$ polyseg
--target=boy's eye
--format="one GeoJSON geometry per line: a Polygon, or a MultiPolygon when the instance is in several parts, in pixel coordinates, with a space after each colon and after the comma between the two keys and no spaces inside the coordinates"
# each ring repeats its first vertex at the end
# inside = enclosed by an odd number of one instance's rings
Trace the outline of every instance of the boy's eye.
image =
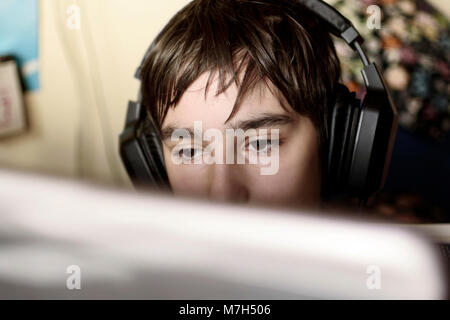
{"type": "Polygon", "coordinates": [[[191,160],[194,159],[200,155],[201,155],[202,151],[200,148],[194,148],[190,147],[192,148],[183,148],[179,149],[178,154],[179,157],[187,160],[191,160]]]}
{"type": "Polygon", "coordinates": [[[251,141],[248,143],[248,147],[249,151],[258,152],[267,152],[271,151],[274,141],[269,139],[258,139],[251,141]]]}

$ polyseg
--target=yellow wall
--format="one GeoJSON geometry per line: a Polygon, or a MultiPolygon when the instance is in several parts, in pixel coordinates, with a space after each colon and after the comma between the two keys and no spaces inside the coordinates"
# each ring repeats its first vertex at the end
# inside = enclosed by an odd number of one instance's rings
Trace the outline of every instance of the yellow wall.
{"type": "MultiPolygon", "coordinates": [[[[172,15],[190,1],[183,0],[153,1],[149,0],[40,0],[40,55],[41,89],[35,93],[28,93],[25,97],[32,129],[24,135],[0,141],[0,166],[47,172],[70,176],[79,176],[109,183],[130,184],[119,160],[117,151],[118,135],[123,125],[127,101],[135,98],[138,90],[138,82],[133,77],[134,72],[149,43],[172,15]],[[81,30],[70,30],[66,25],[68,16],[67,9],[72,3],[77,3],[81,9],[81,30]]],[[[436,5],[450,15],[450,1],[432,0],[436,5]]]]}
{"type": "Polygon", "coordinates": [[[41,0],[39,4],[40,10],[39,20],[41,89],[35,93],[28,93],[25,97],[31,124],[31,131],[18,137],[0,140],[0,163],[2,167],[19,168],[71,176],[82,176],[101,181],[123,183],[128,181],[117,154],[118,135],[122,128],[128,100],[136,98],[139,82],[133,78],[134,72],[149,43],[170,17],[190,1],[186,0],[155,1],[143,0],[71,0],[41,0]],[[78,4],[81,10],[81,30],[71,30],[66,25],[69,14],[65,11],[74,3],[78,4]],[[101,135],[103,122],[105,136],[101,135]],[[105,120],[100,123],[100,117],[105,120]]]}

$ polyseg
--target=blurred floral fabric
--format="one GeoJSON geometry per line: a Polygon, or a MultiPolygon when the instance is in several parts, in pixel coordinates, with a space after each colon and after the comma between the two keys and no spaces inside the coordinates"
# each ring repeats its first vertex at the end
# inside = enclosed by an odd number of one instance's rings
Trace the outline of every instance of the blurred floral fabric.
{"type": "MultiPolygon", "coordinates": [[[[439,140],[448,137],[450,129],[450,108],[449,104],[450,88],[450,27],[448,19],[424,0],[328,0],[331,4],[352,21],[365,39],[365,47],[370,58],[374,61],[384,70],[384,74],[399,112],[399,124],[412,132],[435,140],[439,140]],[[371,5],[377,5],[381,10],[381,29],[372,29],[368,27],[367,22],[370,15],[366,9],[371,5]]],[[[336,49],[341,59],[343,71],[342,81],[352,90],[359,92],[364,89],[362,76],[360,72],[362,65],[357,55],[340,40],[336,39],[336,49]]]]}

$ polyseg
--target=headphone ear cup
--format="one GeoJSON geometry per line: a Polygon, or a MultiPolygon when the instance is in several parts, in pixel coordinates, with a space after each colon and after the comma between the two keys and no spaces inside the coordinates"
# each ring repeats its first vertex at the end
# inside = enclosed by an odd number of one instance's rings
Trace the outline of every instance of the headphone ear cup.
{"type": "Polygon", "coordinates": [[[148,115],[142,123],[141,131],[139,135],[140,139],[140,143],[142,147],[152,176],[155,184],[161,187],[169,187],[169,182],[164,159],[162,142],[159,136],[156,128],[151,118],[150,119],[148,115]]]}
{"type": "Polygon", "coordinates": [[[358,122],[359,114],[359,105],[358,101],[355,97],[355,93],[351,93],[346,86],[338,83],[334,103],[329,113],[328,126],[328,149],[326,155],[326,162],[324,180],[324,191],[326,196],[333,196],[344,195],[347,191],[347,184],[349,168],[351,161],[356,130],[356,126],[358,122]]]}
{"type": "Polygon", "coordinates": [[[155,125],[151,117],[146,114],[146,109],[139,100],[138,102],[129,101],[124,129],[119,138],[119,150],[121,158],[127,172],[135,186],[166,188],[170,189],[170,185],[164,161],[162,143],[155,125]]]}

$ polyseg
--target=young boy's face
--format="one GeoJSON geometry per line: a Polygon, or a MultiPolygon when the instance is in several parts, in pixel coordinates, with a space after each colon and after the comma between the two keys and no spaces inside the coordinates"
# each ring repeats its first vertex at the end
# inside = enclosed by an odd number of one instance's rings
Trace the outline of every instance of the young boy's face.
{"type": "Polygon", "coordinates": [[[172,188],[175,194],[204,197],[222,201],[283,205],[316,206],[320,199],[321,177],[317,130],[310,119],[290,110],[283,109],[279,100],[266,85],[261,85],[247,94],[233,117],[229,119],[239,90],[234,83],[223,93],[217,96],[218,82],[217,75],[212,81],[205,99],[205,89],[209,73],[205,73],[190,85],[175,108],[170,108],[162,126],[165,163],[172,188]],[[229,139],[230,128],[244,130],[246,135],[242,138],[229,139]],[[188,129],[180,132],[191,132],[191,139],[176,139],[177,129],[188,129]],[[240,156],[246,159],[245,164],[237,160],[240,156]],[[249,162],[251,156],[259,161],[249,162]],[[194,132],[198,137],[194,139],[194,132]]]}

